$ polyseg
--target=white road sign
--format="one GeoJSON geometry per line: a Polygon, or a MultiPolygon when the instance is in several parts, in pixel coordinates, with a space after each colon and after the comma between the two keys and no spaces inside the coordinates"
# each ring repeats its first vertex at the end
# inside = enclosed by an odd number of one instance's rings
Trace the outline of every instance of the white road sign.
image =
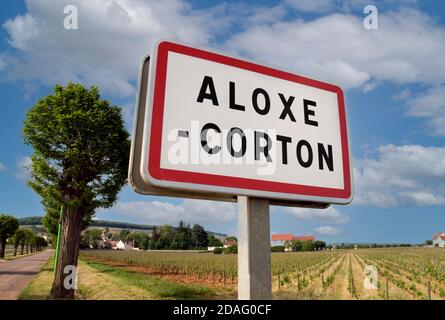
{"type": "Polygon", "coordinates": [[[206,195],[242,195],[287,201],[304,201],[327,204],[332,203],[346,204],[352,200],[352,180],[346,118],[343,91],[337,86],[243,60],[171,42],[163,41],[157,44],[151,56],[148,83],[141,85],[147,91],[140,148],[133,146],[133,159],[137,150],[139,174],[148,188],[206,195]]]}

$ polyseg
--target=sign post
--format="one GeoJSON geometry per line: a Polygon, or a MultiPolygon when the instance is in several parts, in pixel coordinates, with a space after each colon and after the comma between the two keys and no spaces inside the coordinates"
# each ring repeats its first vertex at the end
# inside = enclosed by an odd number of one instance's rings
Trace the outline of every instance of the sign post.
{"type": "Polygon", "coordinates": [[[239,237],[238,235],[238,299],[243,300],[268,300],[272,298],[271,291],[271,268],[270,235],[269,200],[240,196],[239,195],[238,200],[239,209],[238,226],[239,237]]]}
{"type": "Polygon", "coordinates": [[[140,70],[137,101],[130,159],[129,180],[134,190],[142,194],[237,202],[239,206],[238,279],[239,299],[271,299],[271,269],[269,205],[277,205],[316,208],[326,208],[331,204],[348,204],[352,199],[352,171],[343,90],[337,86],[240,59],[167,41],[160,41],[155,46],[152,54],[144,59],[140,70]]]}

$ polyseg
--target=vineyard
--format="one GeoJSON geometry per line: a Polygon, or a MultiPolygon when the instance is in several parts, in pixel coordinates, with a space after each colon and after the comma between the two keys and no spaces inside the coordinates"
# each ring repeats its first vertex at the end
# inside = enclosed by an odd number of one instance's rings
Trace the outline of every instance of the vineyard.
{"type": "MultiPolygon", "coordinates": [[[[438,248],[385,248],[379,249],[340,250],[333,251],[282,253],[272,253],[272,283],[274,298],[281,299],[410,299],[428,300],[445,299],[445,250],[438,248]]],[[[237,276],[237,256],[228,254],[218,255],[207,253],[180,251],[175,252],[157,251],[119,251],[104,250],[82,252],[83,259],[92,260],[133,271],[144,273],[179,282],[203,284],[236,296],[237,276]]]]}

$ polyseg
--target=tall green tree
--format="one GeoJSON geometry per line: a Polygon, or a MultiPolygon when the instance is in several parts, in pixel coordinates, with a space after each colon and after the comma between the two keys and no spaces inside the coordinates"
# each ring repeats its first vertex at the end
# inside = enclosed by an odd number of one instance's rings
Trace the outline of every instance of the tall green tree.
{"type": "Polygon", "coordinates": [[[121,239],[124,243],[125,242],[127,237],[130,233],[130,231],[125,229],[122,229],[119,234],[120,241],[121,239]]]}
{"type": "Polygon", "coordinates": [[[28,183],[42,198],[47,212],[58,209],[62,204],[65,208],[62,220],[62,234],[59,258],[52,288],[52,298],[70,299],[74,298],[74,290],[64,287],[64,268],[69,265],[77,266],[82,224],[94,215],[96,208],[109,208],[115,203],[119,191],[126,182],[129,150],[129,135],[124,126],[120,108],[113,106],[106,100],[102,100],[97,87],[85,88],[79,84],[70,83],[66,86],[55,85],[53,93],[41,99],[30,110],[24,123],[23,131],[25,142],[33,147],[31,178],[28,183]]]}
{"type": "Polygon", "coordinates": [[[182,250],[186,250],[191,248],[192,246],[192,241],[191,236],[190,227],[185,225],[185,223],[181,220],[179,223],[178,227],[175,232],[173,240],[171,244],[170,249],[182,250]]]}
{"type": "MultiPolygon", "coordinates": [[[[24,230],[19,228],[20,229],[17,229],[13,236],[14,251],[13,255],[16,256],[17,254],[17,250],[20,245],[24,245],[25,239],[25,234],[24,230]]],[[[23,254],[23,250],[22,253],[20,254],[23,254]]]]}
{"type": "Polygon", "coordinates": [[[208,234],[202,226],[198,224],[195,224],[192,228],[192,242],[194,247],[198,249],[199,248],[200,249],[204,248],[208,246],[208,234]]]}
{"type": "Polygon", "coordinates": [[[0,215],[0,258],[4,258],[5,254],[6,244],[7,239],[13,235],[18,228],[19,224],[18,220],[14,217],[9,215],[1,214],[0,215]]]}

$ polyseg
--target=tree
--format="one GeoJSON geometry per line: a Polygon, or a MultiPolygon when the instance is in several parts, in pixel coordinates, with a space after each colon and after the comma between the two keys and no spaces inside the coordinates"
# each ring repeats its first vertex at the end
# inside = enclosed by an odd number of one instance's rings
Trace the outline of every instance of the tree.
{"type": "Polygon", "coordinates": [[[302,251],[313,251],[314,249],[314,242],[310,240],[306,241],[302,241],[302,251]]]}
{"type": "Polygon", "coordinates": [[[31,248],[31,253],[32,251],[32,247],[34,238],[34,234],[30,229],[26,228],[23,228],[24,232],[25,236],[24,235],[25,240],[24,242],[26,249],[26,254],[29,254],[30,250],[30,246],[31,248]]]}
{"type": "Polygon", "coordinates": [[[192,240],[193,246],[197,249],[205,248],[208,247],[208,234],[201,225],[197,224],[195,224],[192,228],[192,240]]]}
{"type": "Polygon", "coordinates": [[[313,246],[315,250],[322,250],[326,248],[326,243],[324,241],[316,240],[315,242],[314,240],[313,246]]]}
{"type": "MultiPolygon", "coordinates": [[[[13,255],[16,256],[17,254],[17,250],[20,245],[24,244],[25,240],[25,234],[24,230],[19,228],[20,229],[17,229],[13,236],[14,251],[13,255]]],[[[24,252],[20,253],[23,254],[23,253],[24,252]]]]}
{"type": "Polygon", "coordinates": [[[170,247],[172,243],[174,235],[174,230],[172,226],[168,225],[161,225],[158,230],[159,234],[159,238],[156,243],[156,249],[170,249],[170,247]]]}
{"type": "Polygon", "coordinates": [[[19,226],[18,220],[14,217],[9,215],[1,214],[0,215],[0,258],[4,258],[5,254],[6,244],[7,239],[13,235],[18,228],[19,226]]]}
{"type": "Polygon", "coordinates": [[[85,231],[83,235],[81,237],[80,247],[83,248],[88,248],[91,246],[95,249],[97,249],[99,244],[99,240],[101,240],[102,231],[100,229],[92,228],[94,229],[89,229],[85,231]]]}
{"type": "Polygon", "coordinates": [[[223,245],[221,241],[217,239],[214,235],[209,235],[208,238],[208,245],[211,247],[221,247],[223,245]]]}
{"type": "Polygon", "coordinates": [[[31,179],[27,182],[42,198],[47,214],[63,206],[62,232],[59,258],[51,293],[53,298],[73,299],[75,290],[65,288],[63,284],[65,276],[63,272],[66,265],[77,266],[81,233],[84,222],[90,220],[97,208],[109,208],[115,203],[118,193],[126,182],[129,148],[129,135],[124,126],[120,108],[110,105],[109,101],[101,100],[97,87],[85,88],[79,84],[70,83],[66,86],[55,85],[53,93],[38,101],[27,114],[23,130],[25,142],[34,148],[31,169],[31,179]]]}
{"type": "Polygon", "coordinates": [[[127,237],[130,233],[130,231],[125,229],[122,229],[119,234],[120,241],[121,239],[124,243],[125,242],[127,237]]]}
{"type": "Polygon", "coordinates": [[[177,229],[174,236],[172,243],[170,247],[171,249],[184,250],[190,249],[192,245],[191,235],[190,228],[188,225],[187,228],[182,220],[181,220],[177,229]]]}
{"type": "Polygon", "coordinates": [[[303,249],[302,241],[298,240],[293,240],[292,239],[291,244],[292,251],[302,251],[303,249]]]}
{"type": "Polygon", "coordinates": [[[150,239],[147,233],[143,232],[142,234],[141,232],[140,243],[140,248],[143,250],[147,250],[149,247],[149,243],[150,239]]]}

